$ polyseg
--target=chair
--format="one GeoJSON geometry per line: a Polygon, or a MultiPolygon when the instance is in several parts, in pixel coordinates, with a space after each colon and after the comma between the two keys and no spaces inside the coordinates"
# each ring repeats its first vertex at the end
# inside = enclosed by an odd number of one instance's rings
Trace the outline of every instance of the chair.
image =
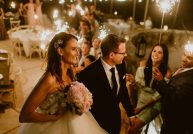
{"type": "Polygon", "coordinates": [[[1,85],[0,88],[0,104],[2,105],[6,105],[6,108],[13,107],[11,108],[15,108],[16,103],[15,101],[16,97],[15,93],[14,84],[12,83],[8,85],[1,85]]]}
{"type": "Polygon", "coordinates": [[[32,57],[33,53],[37,53],[41,59],[42,57],[42,49],[40,47],[40,42],[38,41],[28,40],[32,43],[29,44],[31,44],[30,51],[30,59],[32,57]]]}
{"type": "Polygon", "coordinates": [[[12,38],[11,40],[13,47],[14,51],[20,56],[21,56],[23,51],[24,51],[23,45],[20,40],[21,39],[16,38],[12,38]]]}
{"type": "Polygon", "coordinates": [[[18,20],[10,20],[10,25],[11,29],[16,28],[18,28],[19,30],[20,22],[22,21],[18,20]]]}
{"type": "Polygon", "coordinates": [[[32,27],[28,25],[20,25],[19,28],[20,30],[31,29],[32,29],[32,27]]]}

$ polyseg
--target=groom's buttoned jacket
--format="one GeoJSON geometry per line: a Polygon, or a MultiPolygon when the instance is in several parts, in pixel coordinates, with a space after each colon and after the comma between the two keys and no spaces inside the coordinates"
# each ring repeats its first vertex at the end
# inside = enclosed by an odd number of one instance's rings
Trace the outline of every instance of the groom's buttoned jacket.
{"type": "Polygon", "coordinates": [[[83,82],[85,86],[89,89],[93,96],[93,104],[91,108],[91,112],[101,127],[111,134],[119,134],[119,133],[121,126],[121,116],[119,107],[119,103],[120,101],[127,112],[128,116],[132,116],[134,114],[132,105],[131,105],[126,86],[125,75],[125,68],[124,64],[118,65],[116,66],[119,76],[120,88],[118,91],[117,96],[113,93],[107,77],[101,61],[101,59],[99,59],[93,63],[82,71],[80,73],[78,76],[78,81],[83,82]]]}

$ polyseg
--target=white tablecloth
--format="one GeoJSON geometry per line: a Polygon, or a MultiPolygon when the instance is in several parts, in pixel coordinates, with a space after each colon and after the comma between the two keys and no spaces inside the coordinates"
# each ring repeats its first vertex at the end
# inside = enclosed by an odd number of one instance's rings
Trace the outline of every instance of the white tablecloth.
{"type": "Polygon", "coordinates": [[[26,29],[24,30],[19,30],[11,33],[10,36],[11,39],[17,38],[22,42],[25,54],[27,57],[29,56],[30,52],[31,45],[33,44],[33,41],[39,41],[40,39],[39,34],[34,32],[30,29],[26,29]]]}
{"type": "Polygon", "coordinates": [[[118,34],[119,35],[123,35],[124,33],[124,35],[129,33],[130,29],[130,25],[127,23],[123,21],[119,20],[109,20],[108,23],[112,31],[118,34]]]}

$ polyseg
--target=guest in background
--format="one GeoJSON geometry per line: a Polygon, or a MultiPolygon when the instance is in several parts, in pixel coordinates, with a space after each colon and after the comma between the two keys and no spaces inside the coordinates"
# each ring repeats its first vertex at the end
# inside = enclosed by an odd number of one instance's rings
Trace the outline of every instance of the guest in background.
{"type": "Polygon", "coordinates": [[[24,8],[27,12],[27,24],[32,27],[35,26],[35,3],[34,5],[33,0],[29,0],[29,2],[24,5],[24,8]]]}
{"type": "Polygon", "coordinates": [[[84,61],[83,66],[77,67],[75,70],[78,75],[79,73],[79,72],[86,68],[88,66],[93,62],[95,61],[95,57],[93,55],[89,55],[87,56],[86,56],[84,61]]]}
{"type": "Polygon", "coordinates": [[[91,25],[89,21],[86,19],[84,18],[80,20],[80,36],[90,42],[92,42],[93,34],[91,30],[91,25]]]}
{"type": "Polygon", "coordinates": [[[44,23],[42,11],[42,4],[44,3],[39,1],[41,0],[35,0],[35,14],[37,15],[36,24],[37,25],[44,27],[44,23]]]}
{"type": "Polygon", "coordinates": [[[78,66],[83,66],[84,60],[85,62],[85,57],[89,55],[90,54],[91,44],[89,41],[84,41],[81,46],[81,55],[80,60],[78,66]]]}
{"type": "Polygon", "coordinates": [[[81,14],[77,11],[75,3],[71,2],[73,3],[70,3],[70,8],[66,11],[68,12],[68,16],[66,16],[67,18],[68,23],[70,27],[77,31],[78,31],[80,24],[79,23],[81,19],[81,14]]]}
{"type": "Polygon", "coordinates": [[[20,1],[18,10],[19,16],[20,21],[21,19],[21,25],[26,25],[27,23],[27,17],[26,10],[25,12],[24,6],[22,2],[21,3],[20,1]]]}
{"type": "Polygon", "coordinates": [[[152,21],[151,16],[150,18],[149,16],[145,22],[145,29],[151,29],[152,27],[152,21]]]}
{"type": "Polygon", "coordinates": [[[101,55],[100,45],[101,43],[101,39],[97,38],[94,38],[93,43],[92,41],[92,46],[90,52],[92,56],[93,54],[95,58],[98,59],[101,55]]]}
{"type": "Polygon", "coordinates": [[[161,103],[162,101],[161,114],[163,118],[163,124],[161,128],[161,134],[193,134],[193,127],[192,123],[193,119],[193,107],[192,109],[193,103],[193,83],[192,79],[193,73],[193,54],[192,50],[187,49],[186,48],[182,57],[182,65],[174,74],[170,80],[168,84],[167,83],[164,79],[160,69],[156,68],[155,69],[153,73],[154,73],[154,79],[157,80],[156,85],[155,83],[155,88],[159,93],[162,96],[161,103]]]}
{"type": "Polygon", "coordinates": [[[95,18],[96,15],[93,13],[89,13],[88,15],[88,19],[91,25],[91,32],[93,33],[93,37],[97,37],[95,36],[99,34],[99,24],[97,20],[95,18]]]}
{"type": "Polygon", "coordinates": [[[134,115],[133,107],[131,105],[126,86],[125,79],[125,73],[126,75],[125,66],[123,63],[124,56],[126,55],[126,40],[113,34],[109,34],[103,39],[101,43],[101,47],[102,57],[97,60],[91,64],[82,71],[80,73],[78,77],[80,81],[84,83],[86,87],[90,90],[93,96],[93,104],[91,110],[92,113],[95,118],[102,128],[104,128],[108,133],[113,134],[119,134],[121,127],[121,114],[119,106],[119,102],[121,102],[124,108],[127,112],[127,115],[130,116],[134,115]]]}
{"type": "Polygon", "coordinates": [[[3,0],[0,0],[0,40],[4,40],[6,37],[6,30],[4,22],[4,18],[3,20],[4,16],[4,10],[5,4],[3,0]]]}
{"type": "Polygon", "coordinates": [[[94,56],[93,55],[90,55],[86,56],[84,63],[85,68],[86,67],[96,60],[94,56]]]}
{"type": "MultiPolygon", "coordinates": [[[[136,117],[131,119],[134,125],[129,127],[129,134],[137,134],[141,133],[141,130],[144,125],[152,121],[160,112],[160,107],[161,109],[160,102],[160,98],[161,98],[160,94],[156,91],[154,87],[155,83],[154,77],[152,77],[153,70],[156,68],[159,68],[166,81],[168,81],[169,80],[171,76],[171,72],[168,66],[168,55],[169,55],[167,46],[164,44],[158,44],[154,46],[153,47],[147,61],[142,61],[136,72],[135,79],[135,85],[129,87],[133,90],[137,87],[138,87],[137,92],[138,92],[136,110],[136,117]]],[[[136,100],[136,97],[133,98],[132,100],[136,100]]],[[[135,91],[131,91],[131,93],[135,93],[135,91]]],[[[133,81],[130,83],[134,84],[133,81]]]]}

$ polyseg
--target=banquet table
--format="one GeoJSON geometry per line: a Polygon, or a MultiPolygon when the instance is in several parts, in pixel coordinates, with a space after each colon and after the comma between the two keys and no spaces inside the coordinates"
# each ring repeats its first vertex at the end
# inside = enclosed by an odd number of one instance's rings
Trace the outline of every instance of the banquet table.
{"type": "Polygon", "coordinates": [[[123,35],[124,34],[125,35],[129,33],[130,29],[130,25],[122,20],[116,19],[118,20],[111,19],[107,21],[109,22],[108,23],[110,28],[113,32],[118,34],[119,35],[123,35]]]}
{"type": "Polygon", "coordinates": [[[9,55],[7,50],[3,49],[0,49],[0,85],[5,85],[9,83],[9,79],[10,69],[9,56],[7,55],[9,55]]]}
{"type": "Polygon", "coordinates": [[[33,43],[34,42],[40,41],[39,35],[36,31],[35,33],[32,29],[21,29],[23,30],[18,30],[10,33],[10,39],[19,39],[23,45],[24,50],[26,57],[29,57],[30,53],[30,50],[31,46],[33,43]]]}

